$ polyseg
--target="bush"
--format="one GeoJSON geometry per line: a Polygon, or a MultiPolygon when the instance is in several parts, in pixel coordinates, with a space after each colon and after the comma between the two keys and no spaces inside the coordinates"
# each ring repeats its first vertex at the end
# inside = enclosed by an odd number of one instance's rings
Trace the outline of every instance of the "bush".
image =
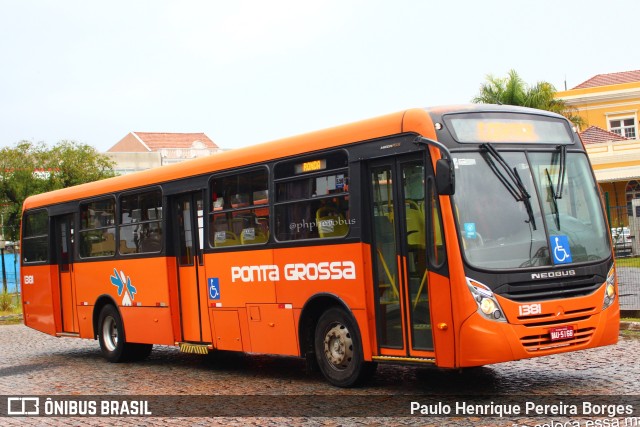
{"type": "Polygon", "coordinates": [[[0,311],[9,311],[13,309],[13,299],[14,301],[13,295],[10,294],[6,292],[2,292],[0,295],[0,311]]]}

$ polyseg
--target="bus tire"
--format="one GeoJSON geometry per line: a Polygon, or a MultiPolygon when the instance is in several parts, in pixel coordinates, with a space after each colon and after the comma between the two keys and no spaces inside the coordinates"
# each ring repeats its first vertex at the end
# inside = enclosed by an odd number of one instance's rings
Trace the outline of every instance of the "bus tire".
{"type": "Polygon", "coordinates": [[[125,337],[123,321],[117,308],[112,305],[107,305],[101,309],[98,323],[99,331],[99,341],[101,350],[105,358],[110,362],[117,363],[131,361],[138,361],[147,358],[152,350],[153,345],[149,344],[127,343],[125,337]]]}
{"type": "Polygon", "coordinates": [[[315,335],[315,352],[319,367],[326,379],[332,384],[339,387],[351,387],[360,385],[365,380],[375,371],[375,363],[365,362],[363,358],[362,344],[357,324],[351,315],[341,308],[333,307],[324,312],[320,317],[316,326],[315,335]]]}

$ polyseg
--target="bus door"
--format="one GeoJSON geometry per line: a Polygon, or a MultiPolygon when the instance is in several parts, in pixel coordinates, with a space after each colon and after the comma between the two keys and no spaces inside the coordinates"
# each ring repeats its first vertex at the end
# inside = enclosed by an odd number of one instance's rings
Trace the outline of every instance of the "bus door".
{"type": "Polygon", "coordinates": [[[427,224],[434,224],[432,210],[433,203],[425,196],[428,182],[433,182],[432,165],[425,163],[425,153],[386,158],[370,162],[368,170],[372,211],[372,251],[375,294],[377,335],[380,355],[400,357],[434,357],[434,341],[432,333],[430,304],[439,303],[429,300],[429,287],[433,273],[428,268],[427,224]]]}
{"type": "Polygon", "coordinates": [[[73,276],[73,252],[74,230],[74,218],[73,214],[68,214],[54,217],[55,231],[55,240],[59,279],[60,302],[62,323],[62,332],[67,333],[79,333],[77,318],[75,284],[73,276]]]}
{"type": "Polygon", "coordinates": [[[174,234],[175,247],[177,258],[179,297],[182,340],[186,342],[211,342],[211,335],[206,305],[207,301],[203,293],[206,289],[203,253],[203,244],[204,240],[203,229],[204,222],[203,197],[203,192],[194,192],[177,196],[172,201],[170,205],[173,211],[171,217],[175,219],[174,234]]]}

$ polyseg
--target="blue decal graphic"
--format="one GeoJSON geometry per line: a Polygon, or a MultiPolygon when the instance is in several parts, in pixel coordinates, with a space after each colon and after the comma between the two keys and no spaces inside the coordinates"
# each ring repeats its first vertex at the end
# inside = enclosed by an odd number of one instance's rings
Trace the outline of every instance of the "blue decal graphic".
{"type": "Polygon", "coordinates": [[[220,295],[219,280],[218,278],[208,278],[208,287],[209,299],[214,300],[218,300],[220,299],[220,295]]]}
{"type": "Polygon", "coordinates": [[[476,224],[474,223],[464,223],[465,237],[468,239],[475,239],[477,235],[476,232],[476,224]]]}
{"type": "Polygon", "coordinates": [[[553,256],[554,264],[566,264],[572,262],[572,257],[569,245],[569,241],[568,236],[562,235],[550,235],[550,240],[553,256]]]}
{"type": "Polygon", "coordinates": [[[122,296],[124,292],[122,303],[122,305],[126,306],[130,306],[132,301],[135,299],[135,295],[137,292],[136,288],[132,285],[130,277],[126,277],[123,271],[119,272],[114,267],[114,274],[110,278],[111,283],[118,288],[118,296],[122,296]]]}

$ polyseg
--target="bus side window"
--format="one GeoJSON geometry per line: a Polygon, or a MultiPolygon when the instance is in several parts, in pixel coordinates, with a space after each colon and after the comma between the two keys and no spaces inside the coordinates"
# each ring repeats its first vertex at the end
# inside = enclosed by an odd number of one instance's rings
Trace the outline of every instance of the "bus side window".
{"type": "Polygon", "coordinates": [[[211,180],[212,208],[209,220],[210,228],[209,244],[214,247],[222,247],[242,245],[255,245],[267,243],[269,238],[268,174],[265,168],[254,171],[220,177],[215,177],[211,180]]]}
{"type": "Polygon", "coordinates": [[[119,228],[119,242],[118,249],[120,254],[124,255],[140,253],[156,253],[161,251],[162,247],[162,237],[163,233],[162,226],[162,194],[160,190],[153,190],[140,193],[123,195],[120,199],[119,228]]]}
{"type": "Polygon", "coordinates": [[[46,262],[49,257],[49,218],[46,209],[33,212],[29,212],[24,215],[22,223],[23,230],[22,233],[22,256],[24,263],[46,262]]]}
{"type": "Polygon", "coordinates": [[[349,193],[348,160],[347,153],[343,151],[337,151],[313,157],[309,159],[305,158],[282,162],[276,165],[274,172],[276,190],[275,213],[276,238],[280,241],[302,240],[320,238],[337,238],[347,236],[351,222],[349,214],[349,193]]]}
{"type": "Polygon", "coordinates": [[[107,199],[80,204],[81,220],[79,236],[80,246],[79,252],[81,258],[114,256],[116,251],[115,232],[115,201],[112,197],[107,199]]]}

